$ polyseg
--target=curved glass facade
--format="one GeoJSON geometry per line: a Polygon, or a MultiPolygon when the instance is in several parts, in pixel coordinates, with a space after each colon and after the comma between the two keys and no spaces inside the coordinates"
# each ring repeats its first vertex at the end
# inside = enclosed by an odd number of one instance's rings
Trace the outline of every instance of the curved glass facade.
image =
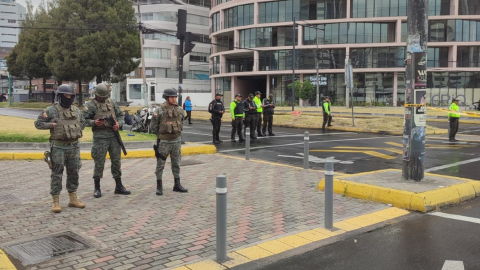
{"type": "MultiPolygon", "coordinates": [[[[340,106],[345,100],[344,66],[346,57],[351,59],[354,69],[354,101],[367,105],[402,105],[405,99],[405,70],[407,27],[407,0],[290,0],[259,2],[254,0],[231,6],[233,2],[217,1],[210,15],[211,22],[212,54],[210,58],[213,91],[226,87],[232,96],[236,93],[247,94],[255,88],[265,94],[269,92],[275,93],[277,102],[289,103],[291,93],[287,86],[292,82],[292,70],[294,67],[296,80],[304,81],[310,80],[314,85],[318,84],[322,95],[328,95],[340,106]],[[294,29],[292,23],[294,18],[298,27],[294,29]],[[319,75],[318,82],[316,77],[317,68],[319,75]],[[292,49],[295,44],[295,55],[292,49]]],[[[429,7],[427,66],[430,105],[442,105],[448,96],[464,96],[464,104],[480,99],[480,16],[479,0],[429,0],[429,7]]]]}

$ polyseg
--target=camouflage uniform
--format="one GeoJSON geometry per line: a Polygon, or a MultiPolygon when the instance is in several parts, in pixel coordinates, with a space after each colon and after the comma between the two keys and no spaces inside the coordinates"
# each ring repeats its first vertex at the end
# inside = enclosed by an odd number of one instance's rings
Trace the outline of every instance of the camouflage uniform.
{"type": "Polygon", "coordinates": [[[82,137],[82,131],[85,126],[85,120],[80,110],[76,107],[72,105],[69,109],[65,109],[55,102],[54,106],[47,107],[42,114],[40,114],[34,124],[36,128],[41,130],[50,129],[50,137],[52,162],[51,185],[50,195],[59,195],[62,189],[62,177],[65,166],[67,175],[66,186],[68,193],[76,192],[79,184],[79,171],[81,167],[80,152],[78,142],[78,138],[82,137]],[[65,137],[61,139],[63,131],[62,119],[65,119],[65,116],[60,117],[59,113],[67,114],[69,119],[75,119],[76,124],[68,124],[69,130],[63,133],[71,138],[65,137]],[[53,128],[53,123],[57,123],[56,128],[53,128]]]}
{"type": "MultiPolygon", "coordinates": [[[[121,147],[116,138],[112,126],[105,120],[103,126],[95,126],[95,119],[105,118],[111,116],[115,119],[121,127],[124,123],[124,116],[122,111],[112,99],[107,98],[103,104],[95,99],[93,99],[87,102],[84,107],[83,114],[86,120],[86,126],[91,126],[93,133],[93,144],[91,154],[95,164],[93,178],[95,182],[95,191],[100,190],[99,183],[100,179],[103,177],[106,155],[108,151],[111,161],[111,171],[116,183],[116,188],[115,193],[118,194],[117,189],[125,189],[121,183],[121,178],[122,174],[121,167],[121,147]]],[[[119,192],[121,194],[128,195],[131,192],[126,193],[119,192]]],[[[102,195],[96,196],[97,198],[101,196],[102,195]]]]}
{"type": "Polygon", "coordinates": [[[174,191],[187,192],[180,184],[180,172],[181,150],[181,132],[183,128],[184,111],[176,104],[172,107],[168,107],[167,103],[165,102],[158,108],[154,112],[151,123],[151,129],[154,134],[156,134],[159,142],[158,148],[159,158],[157,158],[157,163],[155,172],[157,181],[157,195],[163,195],[162,180],[163,172],[167,157],[170,155],[171,161],[171,167],[175,182],[174,191]]]}

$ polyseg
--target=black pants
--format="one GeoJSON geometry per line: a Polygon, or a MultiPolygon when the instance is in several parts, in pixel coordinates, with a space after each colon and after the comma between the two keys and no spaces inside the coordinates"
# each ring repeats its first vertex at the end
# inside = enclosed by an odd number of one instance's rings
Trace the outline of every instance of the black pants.
{"type": "Polygon", "coordinates": [[[458,132],[459,122],[459,118],[449,118],[449,135],[449,139],[454,139],[457,132],[458,132]]]}
{"type": "Polygon", "coordinates": [[[325,127],[328,121],[328,126],[330,126],[331,125],[332,117],[330,114],[324,113],[323,114],[323,120],[322,129],[325,129],[325,127]]]}
{"type": "Polygon", "coordinates": [[[231,138],[233,141],[235,138],[235,133],[237,133],[239,137],[239,139],[243,140],[244,138],[242,134],[243,124],[243,117],[235,117],[235,120],[232,121],[232,125],[231,138]]]}
{"type": "Polygon", "coordinates": [[[268,124],[268,133],[270,134],[274,133],[272,132],[273,118],[273,114],[268,114],[264,113],[263,116],[263,126],[262,131],[264,135],[266,132],[267,126],[268,124]]]}
{"type": "Polygon", "coordinates": [[[262,124],[262,113],[257,112],[256,117],[256,124],[257,134],[261,134],[262,124]]]}
{"type": "Polygon", "coordinates": [[[250,138],[256,138],[255,134],[256,124],[256,114],[248,114],[250,115],[246,115],[245,120],[245,130],[247,127],[250,128],[250,138]]]}
{"type": "Polygon", "coordinates": [[[220,141],[219,135],[221,124],[221,118],[219,117],[212,117],[212,122],[213,128],[212,133],[213,137],[213,141],[220,141]]]}
{"type": "Polygon", "coordinates": [[[186,111],[187,115],[184,120],[188,119],[190,124],[191,124],[191,111],[186,111]]]}

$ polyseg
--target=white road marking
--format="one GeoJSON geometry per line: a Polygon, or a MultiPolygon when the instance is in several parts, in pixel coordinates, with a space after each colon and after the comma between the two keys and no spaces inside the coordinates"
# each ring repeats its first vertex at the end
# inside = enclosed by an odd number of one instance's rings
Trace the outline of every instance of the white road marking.
{"type": "Polygon", "coordinates": [[[474,132],[480,131],[480,129],[476,129],[474,130],[470,130],[459,132],[458,131],[459,134],[463,133],[474,132]]]}
{"type": "MultiPolygon", "coordinates": [[[[315,141],[310,141],[309,144],[318,143],[340,142],[345,141],[353,141],[364,140],[379,139],[386,138],[399,137],[397,136],[387,136],[385,137],[370,137],[364,138],[344,139],[335,140],[315,141]]],[[[271,148],[276,147],[280,147],[298,145],[302,145],[304,144],[303,140],[302,142],[296,143],[277,145],[262,146],[256,147],[251,147],[250,150],[257,149],[271,148]]],[[[220,151],[218,152],[229,152],[240,151],[244,151],[244,148],[241,148],[237,149],[232,149],[220,151]]]]}
{"type": "Polygon", "coordinates": [[[440,212],[432,212],[426,214],[431,215],[445,218],[463,221],[480,224],[480,220],[479,218],[475,218],[464,216],[451,214],[440,212]]]}
{"type": "Polygon", "coordinates": [[[440,170],[447,168],[454,167],[460,165],[471,163],[475,162],[480,161],[480,158],[473,158],[475,159],[471,159],[462,161],[449,164],[435,167],[430,168],[425,170],[425,172],[428,172],[440,170]]]}
{"type": "MultiPolygon", "coordinates": [[[[347,161],[337,160],[333,157],[324,158],[320,158],[312,155],[309,155],[309,162],[318,163],[326,163],[327,161],[327,159],[332,159],[330,160],[334,162],[332,163],[349,164],[353,164],[353,161],[347,161]]],[[[285,157],[292,158],[303,159],[304,157],[304,153],[298,153],[296,154],[301,156],[280,155],[277,156],[281,157],[285,157]]]]}
{"type": "Polygon", "coordinates": [[[463,261],[460,261],[446,260],[442,268],[442,270],[465,270],[464,264],[463,261]]]}

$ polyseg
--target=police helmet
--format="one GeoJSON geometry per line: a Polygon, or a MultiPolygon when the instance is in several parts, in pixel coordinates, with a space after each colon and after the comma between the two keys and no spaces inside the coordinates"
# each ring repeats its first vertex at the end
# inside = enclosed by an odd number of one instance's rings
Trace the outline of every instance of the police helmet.
{"type": "Polygon", "coordinates": [[[167,99],[167,97],[177,97],[177,91],[173,88],[168,88],[164,90],[162,97],[165,99],[167,99]]]}
{"type": "Polygon", "coordinates": [[[94,93],[96,97],[100,97],[105,98],[109,97],[110,93],[110,92],[106,84],[102,83],[99,83],[95,88],[94,93]]]}
{"type": "Polygon", "coordinates": [[[242,97],[242,95],[240,94],[236,94],[235,97],[242,97]]]}
{"type": "Polygon", "coordinates": [[[220,93],[216,93],[215,96],[222,96],[224,95],[220,93]]]}
{"type": "Polygon", "coordinates": [[[260,91],[256,91],[255,94],[256,95],[261,94],[261,92],[260,91]]]}
{"type": "Polygon", "coordinates": [[[66,84],[63,84],[59,86],[56,92],[58,94],[64,94],[75,95],[75,94],[72,87],[70,85],[66,84]]]}

